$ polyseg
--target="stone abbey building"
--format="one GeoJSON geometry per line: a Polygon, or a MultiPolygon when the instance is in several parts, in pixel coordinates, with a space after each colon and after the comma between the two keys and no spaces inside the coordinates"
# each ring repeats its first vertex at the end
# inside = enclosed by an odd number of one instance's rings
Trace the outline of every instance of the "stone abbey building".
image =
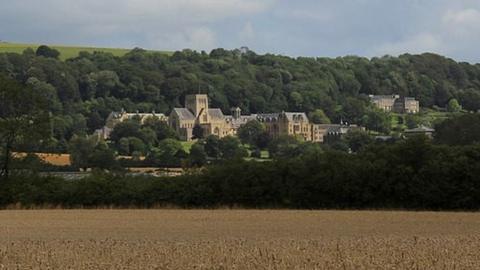
{"type": "Polygon", "coordinates": [[[209,108],[208,96],[204,94],[186,96],[184,108],[174,108],[168,118],[169,125],[179,133],[181,140],[190,141],[193,135],[193,128],[197,125],[202,127],[205,136],[211,135],[215,135],[221,138],[227,136],[235,136],[239,128],[249,121],[256,120],[264,124],[269,135],[274,138],[285,135],[301,137],[304,141],[319,142],[323,142],[325,136],[329,134],[338,135],[346,133],[347,131],[358,127],[354,125],[323,125],[311,124],[305,112],[287,112],[258,114],[242,115],[240,107],[232,108],[231,115],[224,115],[220,109],[216,108],[209,108]]]}
{"type": "Polygon", "coordinates": [[[102,129],[97,131],[97,134],[107,140],[110,133],[116,124],[126,120],[135,117],[143,122],[147,117],[156,117],[162,121],[168,122],[169,126],[173,128],[179,135],[181,140],[186,141],[191,141],[193,136],[193,130],[196,125],[202,128],[204,136],[213,135],[217,136],[221,138],[227,136],[236,136],[238,129],[249,121],[256,120],[264,124],[269,135],[273,138],[277,138],[281,136],[287,135],[299,137],[305,141],[316,142],[323,142],[327,136],[340,136],[347,133],[350,129],[360,129],[356,125],[338,124],[314,124],[310,122],[307,116],[304,112],[291,112],[269,113],[242,115],[240,107],[232,108],[230,115],[224,115],[220,109],[216,108],[210,108],[207,94],[198,94],[194,95],[187,95],[185,99],[185,106],[182,108],[174,108],[168,117],[162,114],[150,113],[144,114],[138,113],[114,112],[108,117],[106,126],[102,129]]]}
{"type": "Polygon", "coordinates": [[[419,101],[412,97],[400,97],[400,95],[369,95],[372,103],[377,107],[387,112],[404,113],[418,113],[420,110],[419,101]]]}

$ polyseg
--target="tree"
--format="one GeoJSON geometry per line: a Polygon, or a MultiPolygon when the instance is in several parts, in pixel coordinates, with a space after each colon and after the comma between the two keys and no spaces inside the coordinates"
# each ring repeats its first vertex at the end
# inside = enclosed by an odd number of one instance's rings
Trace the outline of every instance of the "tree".
{"type": "Polygon", "coordinates": [[[73,136],[69,143],[68,149],[70,156],[71,163],[74,167],[80,169],[87,170],[91,164],[90,159],[91,155],[95,149],[96,145],[96,141],[93,137],[91,138],[79,136],[73,136]]]}
{"type": "Polygon", "coordinates": [[[480,91],[471,88],[464,91],[460,92],[460,96],[459,98],[464,109],[476,112],[480,110],[480,91]]]}
{"type": "Polygon", "coordinates": [[[119,169],[119,165],[117,160],[116,159],[114,151],[108,147],[105,143],[98,143],[88,157],[88,161],[89,167],[93,168],[97,168],[107,170],[112,170],[119,169]]]}
{"type": "Polygon", "coordinates": [[[319,109],[317,109],[309,114],[309,118],[312,123],[317,124],[330,124],[331,122],[329,118],[326,115],[323,110],[319,109]]]}
{"type": "Polygon", "coordinates": [[[43,56],[49,58],[53,58],[58,59],[59,55],[60,57],[60,52],[57,50],[49,47],[45,45],[42,45],[37,48],[36,53],[37,56],[43,56]]]}
{"type": "Polygon", "coordinates": [[[419,121],[418,117],[412,114],[408,114],[405,118],[406,125],[408,129],[412,129],[418,127],[418,123],[419,121]]]}
{"type": "Polygon", "coordinates": [[[98,72],[90,74],[89,77],[89,84],[90,90],[95,96],[100,97],[105,97],[109,95],[116,88],[120,85],[120,81],[118,76],[115,71],[103,70],[98,72]]]}
{"type": "Polygon", "coordinates": [[[466,114],[446,120],[435,126],[435,141],[438,143],[452,145],[467,145],[476,143],[480,143],[480,114],[466,114]]]}
{"type": "Polygon", "coordinates": [[[200,125],[196,124],[193,128],[192,133],[192,139],[203,139],[204,137],[204,131],[202,127],[200,125]]]}
{"type": "Polygon", "coordinates": [[[12,151],[21,145],[26,145],[38,144],[44,139],[48,138],[51,133],[48,108],[48,101],[43,94],[38,92],[11,80],[0,76],[0,149],[3,150],[0,171],[0,177],[9,178],[12,151]]]}
{"type": "Polygon", "coordinates": [[[130,155],[131,151],[130,150],[130,143],[129,138],[126,138],[124,137],[120,139],[118,143],[118,149],[120,154],[123,155],[130,155]]]}
{"type": "Polygon", "coordinates": [[[234,159],[246,157],[248,156],[248,151],[244,148],[242,146],[239,139],[235,137],[231,136],[227,136],[225,137],[220,139],[219,144],[219,148],[221,155],[222,159],[234,159]]]}
{"type": "Polygon", "coordinates": [[[116,125],[110,135],[110,139],[115,142],[118,143],[121,138],[128,137],[133,137],[142,138],[142,134],[140,131],[140,124],[136,121],[126,121],[116,125]]]}
{"type": "Polygon", "coordinates": [[[370,144],[374,142],[373,138],[366,132],[361,130],[351,130],[345,135],[344,139],[348,146],[353,152],[357,152],[361,150],[370,144]]]}
{"type": "Polygon", "coordinates": [[[58,97],[56,89],[51,84],[44,82],[41,81],[34,77],[30,77],[27,81],[26,84],[32,87],[33,90],[44,95],[44,97],[48,102],[48,110],[52,112],[53,113],[60,112],[62,109],[62,105],[58,97]]]}
{"type": "Polygon", "coordinates": [[[130,137],[128,138],[129,146],[129,154],[136,152],[145,154],[147,152],[147,148],[145,144],[141,139],[134,137],[130,137]]]}
{"type": "Polygon", "coordinates": [[[173,128],[169,126],[167,122],[161,121],[156,117],[150,117],[145,120],[144,127],[149,127],[154,130],[157,136],[157,141],[161,141],[168,138],[175,139],[179,138],[176,132],[173,128]]]}
{"type": "Polygon", "coordinates": [[[265,133],[265,127],[263,124],[256,120],[252,120],[243,125],[239,128],[237,133],[239,138],[243,144],[249,144],[253,146],[258,146],[258,142],[262,139],[264,138],[260,137],[265,133]]]}
{"type": "Polygon", "coordinates": [[[457,112],[461,111],[461,107],[458,101],[457,100],[457,99],[452,98],[454,99],[450,99],[449,103],[448,101],[447,110],[450,112],[457,112]]]}
{"type": "Polygon", "coordinates": [[[204,141],[198,141],[197,143],[193,144],[190,150],[189,159],[189,161],[190,165],[195,166],[200,166],[198,167],[204,166],[207,162],[207,155],[205,151],[204,141]]]}
{"type": "Polygon", "coordinates": [[[367,113],[367,114],[364,120],[364,124],[368,129],[383,133],[389,133],[391,129],[391,123],[389,114],[385,112],[378,110],[372,110],[367,113]]]}
{"type": "Polygon", "coordinates": [[[279,158],[283,158],[288,157],[293,155],[293,154],[297,149],[301,143],[298,139],[292,136],[279,136],[281,137],[275,139],[271,141],[268,147],[269,152],[271,157],[279,158]]]}
{"type": "Polygon", "coordinates": [[[213,135],[209,135],[205,140],[205,144],[204,148],[206,153],[208,157],[210,157],[214,159],[218,159],[219,158],[221,154],[220,149],[220,140],[217,136],[213,135]]]}
{"type": "Polygon", "coordinates": [[[157,166],[162,166],[173,167],[180,166],[181,160],[185,155],[183,148],[179,141],[172,139],[165,139],[159,143],[158,148],[153,148],[151,152],[147,158],[157,166]]]}

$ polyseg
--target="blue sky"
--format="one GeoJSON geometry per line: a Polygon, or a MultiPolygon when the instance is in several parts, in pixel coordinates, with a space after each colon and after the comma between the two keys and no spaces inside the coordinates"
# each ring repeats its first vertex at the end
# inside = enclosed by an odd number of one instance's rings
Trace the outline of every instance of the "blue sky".
{"type": "Polygon", "coordinates": [[[148,49],[175,50],[186,48],[209,51],[220,46],[229,49],[246,46],[259,53],[268,52],[293,56],[321,56],[334,57],[348,55],[356,55],[369,57],[407,53],[436,52],[461,61],[480,63],[480,0],[288,0],[97,0],[0,0],[0,40],[6,41],[133,48],[137,46],[148,49]]]}

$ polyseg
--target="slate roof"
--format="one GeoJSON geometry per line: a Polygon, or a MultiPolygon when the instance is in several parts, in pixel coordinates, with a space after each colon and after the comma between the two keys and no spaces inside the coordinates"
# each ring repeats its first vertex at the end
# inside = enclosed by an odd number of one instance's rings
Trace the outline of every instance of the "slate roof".
{"type": "Polygon", "coordinates": [[[412,129],[409,129],[405,130],[405,133],[432,133],[436,131],[434,129],[423,126],[420,126],[420,127],[412,129]]]}
{"type": "Polygon", "coordinates": [[[255,117],[256,117],[257,120],[261,122],[268,122],[277,121],[279,117],[279,113],[260,113],[262,114],[251,115],[255,117]]]}
{"type": "Polygon", "coordinates": [[[179,116],[180,120],[195,120],[195,117],[188,109],[184,108],[174,108],[173,111],[179,116]]]}
{"type": "Polygon", "coordinates": [[[225,116],[226,121],[232,125],[234,129],[235,128],[239,128],[242,125],[252,120],[254,120],[256,119],[256,115],[244,115],[239,117],[241,118],[234,118],[234,117],[230,115],[226,115],[228,116],[225,116]]]}
{"type": "Polygon", "coordinates": [[[400,96],[396,94],[391,94],[393,95],[369,95],[369,97],[373,100],[390,99],[396,99],[400,98],[400,96]]]}
{"type": "Polygon", "coordinates": [[[224,114],[223,113],[220,109],[216,108],[212,109],[208,109],[208,114],[212,120],[224,120],[225,118],[224,114]]]}
{"type": "Polygon", "coordinates": [[[301,121],[308,122],[308,118],[306,114],[302,112],[285,112],[284,114],[287,118],[290,121],[294,122],[301,121]]]}

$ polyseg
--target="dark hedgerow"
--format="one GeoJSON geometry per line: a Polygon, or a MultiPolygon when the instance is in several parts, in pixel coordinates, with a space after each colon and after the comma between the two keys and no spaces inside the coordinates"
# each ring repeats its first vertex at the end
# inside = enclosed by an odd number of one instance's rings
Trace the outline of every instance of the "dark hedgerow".
{"type": "Polygon", "coordinates": [[[96,173],[89,177],[75,181],[68,181],[53,177],[41,177],[33,175],[15,175],[0,184],[0,205],[4,207],[14,204],[19,204],[25,207],[47,205],[67,207],[153,207],[172,206],[189,208],[204,207],[286,208],[319,209],[332,208],[339,209],[363,209],[374,208],[389,209],[476,210],[480,208],[480,145],[458,146],[435,145],[423,138],[416,138],[395,144],[374,145],[354,154],[330,150],[302,155],[298,157],[262,162],[237,160],[211,166],[201,173],[170,178],[158,178],[146,176],[135,177],[102,173],[96,173]]]}

